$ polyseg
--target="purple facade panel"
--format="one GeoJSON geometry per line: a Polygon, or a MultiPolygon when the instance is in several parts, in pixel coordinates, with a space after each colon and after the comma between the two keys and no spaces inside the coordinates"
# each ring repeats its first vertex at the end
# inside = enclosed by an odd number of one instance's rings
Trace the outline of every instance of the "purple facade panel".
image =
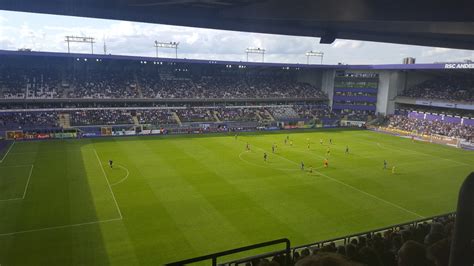
{"type": "Polygon", "coordinates": [[[408,115],[409,118],[418,119],[424,119],[424,114],[422,113],[412,112],[411,111],[408,115]]]}
{"type": "Polygon", "coordinates": [[[339,101],[360,102],[370,102],[374,103],[377,102],[377,97],[375,96],[334,96],[333,99],[335,101],[339,101]]]}
{"type": "Polygon", "coordinates": [[[474,126],[474,119],[464,119],[463,124],[466,125],[470,126],[474,126]]]}
{"type": "Polygon", "coordinates": [[[440,121],[442,120],[442,116],[440,115],[426,114],[425,120],[434,121],[440,121]]]}
{"type": "Polygon", "coordinates": [[[368,93],[372,93],[376,94],[378,91],[378,89],[376,88],[334,88],[335,92],[352,92],[356,93],[359,92],[368,93]]]}
{"type": "Polygon", "coordinates": [[[455,117],[445,116],[443,122],[450,123],[454,123],[456,124],[461,123],[461,118],[455,117]]]}
{"type": "Polygon", "coordinates": [[[341,110],[345,109],[350,110],[361,110],[372,111],[376,111],[376,106],[364,105],[348,105],[334,104],[333,107],[334,110],[341,110]]]}

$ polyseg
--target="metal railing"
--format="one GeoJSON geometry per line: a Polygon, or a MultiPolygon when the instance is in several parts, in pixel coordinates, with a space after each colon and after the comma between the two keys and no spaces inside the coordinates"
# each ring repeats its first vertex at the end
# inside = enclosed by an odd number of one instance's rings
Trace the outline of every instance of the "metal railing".
{"type": "MultiPolygon", "coordinates": [[[[297,246],[291,248],[293,255],[296,251],[307,248],[320,248],[329,243],[340,243],[345,245],[349,243],[352,238],[363,236],[372,235],[389,230],[394,230],[406,226],[415,226],[422,223],[435,220],[440,218],[453,217],[457,214],[454,212],[441,215],[434,216],[403,223],[398,224],[363,232],[353,234],[335,238],[330,239],[297,246]]],[[[278,254],[282,254],[282,251],[276,251],[244,258],[223,263],[223,265],[237,265],[259,259],[269,258],[274,256],[278,254]]]]}
{"type": "Polygon", "coordinates": [[[377,233],[384,232],[390,230],[395,230],[402,227],[409,226],[414,227],[421,223],[432,221],[440,218],[455,217],[457,212],[451,212],[445,214],[428,217],[408,222],[389,226],[380,228],[373,230],[358,233],[344,236],[327,240],[320,241],[309,244],[302,245],[291,248],[293,252],[300,249],[309,248],[320,248],[326,244],[334,242],[343,242],[344,245],[349,244],[352,238],[370,235],[372,236],[377,233]]]}
{"type": "Polygon", "coordinates": [[[284,238],[283,239],[279,239],[271,241],[255,244],[247,246],[229,250],[211,254],[198,257],[184,260],[166,264],[166,265],[171,266],[177,266],[189,264],[208,260],[212,260],[212,265],[215,266],[217,265],[217,259],[220,257],[226,256],[246,251],[255,249],[285,243],[285,249],[283,253],[287,253],[287,259],[289,259],[291,250],[290,247],[291,247],[289,239],[284,238]]]}

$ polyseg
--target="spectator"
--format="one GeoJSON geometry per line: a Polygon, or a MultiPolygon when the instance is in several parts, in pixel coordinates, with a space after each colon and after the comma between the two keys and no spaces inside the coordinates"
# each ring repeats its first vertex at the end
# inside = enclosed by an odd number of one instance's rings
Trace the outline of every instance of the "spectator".
{"type": "Polygon", "coordinates": [[[426,257],[426,251],[425,246],[419,243],[412,240],[408,240],[410,241],[405,242],[402,246],[398,252],[398,266],[426,266],[430,265],[426,257]]]}

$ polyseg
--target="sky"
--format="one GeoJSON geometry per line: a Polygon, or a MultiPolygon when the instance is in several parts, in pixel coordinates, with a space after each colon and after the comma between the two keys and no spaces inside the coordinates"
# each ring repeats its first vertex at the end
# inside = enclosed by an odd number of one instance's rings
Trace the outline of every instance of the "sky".
{"type": "MultiPolygon", "coordinates": [[[[179,42],[178,58],[246,61],[245,49],[249,47],[256,48],[266,49],[265,62],[296,63],[307,63],[305,53],[309,51],[320,51],[324,53],[324,64],[378,64],[401,63],[404,57],[415,57],[417,63],[448,62],[458,62],[466,60],[474,60],[474,51],[406,45],[392,44],[338,39],[333,44],[319,44],[319,38],[311,37],[300,37],[219,30],[111,20],[4,11],[0,11],[0,50],[17,50],[23,48],[28,48],[36,51],[67,52],[67,46],[64,40],[66,35],[95,37],[95,53],[104,53],[104,41],[107,49],[107,54],[145,56],[155,56],[154,41],[172,42],[179,42]]],[[[90,45],[78,43],[71,45],[71,52],[80,53],[90,53],[90,45]]],[[[160,49],[160,56],[167,57],[174,57],[174,51],[169,49],[160,49]]],[[[255,54],[249,56],[249,61],[260,61],[262,56],[255,54]]],[[[310,63],[320,63],[320,58],[310,58],[310,63]]]]}

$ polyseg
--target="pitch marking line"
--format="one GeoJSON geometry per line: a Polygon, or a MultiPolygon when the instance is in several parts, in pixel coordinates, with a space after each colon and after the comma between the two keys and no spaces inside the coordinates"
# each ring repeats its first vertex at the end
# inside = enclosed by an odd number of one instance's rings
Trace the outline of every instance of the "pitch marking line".
{"type": "Polygon", "coordinates": [[[27,180],[27,184],[26,184],[22,198],[23,199],[25,198],[29,185],[33,170],[34,166],[35,165],[31,165],[30,172],[29,170],[29,175],[27,180]]]}
{"type": "Polygon", "coordinates": [[[9,166],[0,167],[0,169],[3,168],[13,168],[26,167],[30,167],[29,176],[28,174],[27,182],[24,189],[22,197],[7,199],[1,199],[0,202],[12,201],[17,200],[21,200],[25,199],[25,198],[29,185],[33,170],[34,166],[33,164],[29,165],[25,165],[9,166]]]}
{"type": "Polygon", "coordinates": [[[104,220],[98,221],[81,223],[69,225],[58,226],[48,227],[37,229],[33,229],[29,230],[19,231],[8,233],[4,233],[0,234],[0,237],[6,236],[10,236],[20,234],[35,232],[46,231],[51,230],[68,228],[75,227],[80,227],[80,226],[96,224],[105,223],[122,220],[122,218],[115,218],[113,219],[104,220]]]}
{"type": "MultiPolygon", "coordinates": [[[[323,176],[333,181],[352,189],[370,197],[378,200],[397,208],[420,218],[425,218],[425,217],[412,211],[406,209],[396,204],[383,199],[378,197],[374,195],[359,189],[353,186],[334,178],[320,172],[317,173],[319,173],[323,176]]],[[[299,165],[298,163],[280,155],[276,154],[274,155],[278,156],[282,158],[297,165],[299,165]]],[[[255,145],[254,146],[263,151],[267,152],[267,151],[255,145]]]]}
{"type": "MultiPolygon", "coordinates": [[[[110,184],[108,180],[102,165],[95,149],[94,150],[95,154],[98,160],[107,183],[117,208],[118,213],[120,217],[118,218],[109,219],[90,222],[81,223],[58,226],[55,226],[28,230],[18,231],[7,233],[0,233],[0,237],[18,235],[16,234],[21,234],[44,231],[60,229],[71,228],[89,225],[105,223],[122,220],[123,218],[122,214],[116,200],[110,184]]],[[[24,193],[23,198],[17,198],[20,199],[24,199],[26,192],[28,188],[29,180],[30,180],[34,165],[31,165],[30,173],[24,193]]],[[[10,166],[13,167],[19,167],[17,166],[10,166]]],[[[13,200],[18,200],[16,199],[10,199],[13,200]]]]}
{"type": "MultiPolygon", "coordinates": [[[[405,148],[399,148],[391,144],[388,144],[384,143],[383,145],[378,142],[376,144],[379,148],[391,151],[393,150],[397,150],[405,153],[418,154],[425,156],[429,156],[430,157],[448,161],[456,163],[462,165],[471,166],[470,164],[458,161],[451,159],[438,156],[423,152],[413,150],[405,148]],[[390,146],[393,148],[388,148],[383,146],[384,145],[390,146]]],[[[362,142],[364,142],[369,144],[373,144],[372,142],[364,140],[362,140],[362,142]]],[[[359,138],[359,141],[361,141],[361,140],[359,138]]]]}
{"type": "Polygon", "coordinates": [[[15,144],[15,140],[10,146],[6,153],[5,153],[3,157],[0,161],[0,163],[4,163],[3,162],[7,156],[14,145],[15,144]]]}
{"type": "Polygon", "coordinates": [[[270,166],[261,165],[253,163],[250,162],[245,159],[242,158],[242,155],[246,153],[248,151],[244,151],[239,154],[239,159],[244,162],[250,165],[262,168],[272,169],[276,170],[287,171],[299,171],[299,169],[281,168],[274,167],[270,166]]]}
{"type": "Polygon", "coordinates": [[[123,169],[127,172],[126,173],[125,177],[120,180],[116,182],[111,184],[111,186],[114,186],[119,184],[123,182],[128,179],[129,175],[130,174],[128,169],[125,167],[118,164],[117,165],[118,167],[123,169]]]}
{"type": "Polygon", "coordinates": [[[103,167],[103,165],[99,157],[95,148],[93,149],[96,157],[98,161],[103,174],[107,182],[109,189],[109,190],[111,193],[116,206],[117,210],[119,214],[121,220],[123,218],[122,213],[116,200],[115,195],[111,187],[111,185],[103,167]]]}

